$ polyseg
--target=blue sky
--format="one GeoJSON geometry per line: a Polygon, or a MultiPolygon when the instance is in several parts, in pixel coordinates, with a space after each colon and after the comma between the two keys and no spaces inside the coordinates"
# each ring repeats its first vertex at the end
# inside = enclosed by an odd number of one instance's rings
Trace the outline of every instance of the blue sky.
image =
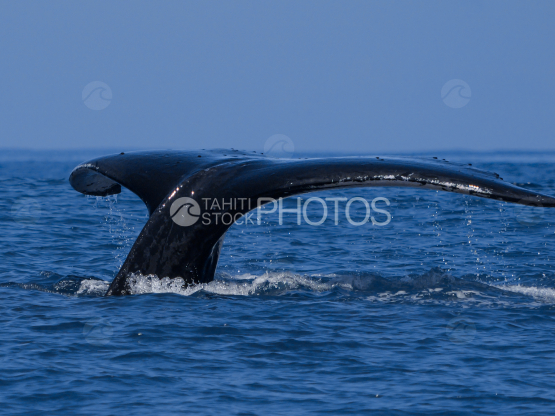
{"type": "Polygon", "coordinates": [[[298,151],[325,151],[359,153],[403,151],[521,149],[555,149],[555,1],[547,1],[333,1],[180,1],[148,2],[98,1],[0,2],[0,147],[37,149],[110,148],[125,150],[148,148],[188,149],[225,147],[262,151],[267,138],[279,133],[288,136],[298,151]],[[92,93],[83,99],[84,88],[97,80],[92,93]],[[447,96],[442,97],[442,88],[451,81],[447,96]]]}

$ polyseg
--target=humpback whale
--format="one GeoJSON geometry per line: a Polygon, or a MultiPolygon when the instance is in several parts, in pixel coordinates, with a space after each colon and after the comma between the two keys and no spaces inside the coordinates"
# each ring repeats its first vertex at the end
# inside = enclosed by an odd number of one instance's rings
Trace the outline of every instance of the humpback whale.
{"type": "Polygon", "coordinates": [[[186,285],[205,283],[213,280],[224,236],[233,221],[205,223],[194,219],[202,214],[202,199],[240,200],[241,204],[223,205],[221,214],[229,214],[234,220],[267,201],[325,189],[355,187],[405,186],[459,193],[520,204],[555,208],[555,198],[522,188],[503,181],[497,174],[475,168],[438,159],[373,157],[352,157],[279,159],[252,152],[233,150],[204,150],[200,151],[156,151],[123,153],[101,157],[81,164],[72,171],[69,180],[74,189],[86,195],[106,196],[120,193],[122,186],[136,194],[145,203],[150,216],[105,295],[125,295],[130,293],[128,281],[134,274],[183,279],[186,285]]]}

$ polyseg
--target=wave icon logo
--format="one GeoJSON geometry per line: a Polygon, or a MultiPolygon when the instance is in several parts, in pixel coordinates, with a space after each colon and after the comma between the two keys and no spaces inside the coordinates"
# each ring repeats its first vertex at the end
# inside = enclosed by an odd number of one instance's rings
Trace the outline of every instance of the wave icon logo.
{"type": "Polygon", "coordinates": [[[112,91],[110,87],[106,84],[100,81],[95,81],[86,85],[82,92],[82,99],[85,105],[89,108],[93,110],[102,110],[106,108],[111,102],[112,98],[112,91]]]}
{"type": "Polygon", "coordinates": [[[515,217],[517,222],[524,226],[529,227],[539,224],[543,220],[545,208],[540,203],[535,200],[531,199],[527,200],[523,199],[518,202],[518,204],[513,208],[515,217]]]}
{"type": "Polygon", "coordinates": [[[173,221],[180,226],[185,227],[191,226],[197,222],[200,218],[201,210],[198,202],[191,198],[187,197],[183,197],[175,200],[172,204],[170,208],[170,215],[173,221]]]}
{"type": "Polygon", "coordinates": [[[275,134],[267,139],[264,146],[264,154],[276,157],[289,157],[295,151],[295,147],[292,139],[287,136],[283,134],[275,134]]]}
{"type": "Polygon", "coordinates": [[[112,325],[100,318],[98,318],[89,320],[84,326],[83,329],[83,334],[87,342],[92,345],[100,346],[105,345],[110,342],[114,332],[112,325]]]}
{"type": "Polygon", "coordinates": [[[465,318],[458,317],[453,319],[447,324],[446,329],[446,333],[450,341],[457,344],[464,344],[473,341],[476,335],[476,328],[475,324],[471,321],[465,318]]]}
{"type": "Polygon", "coordinates": [[[13,220],[19,224],[25,226],[33,225],[39,222],[42,214],[41,204],[36,200],[32,198],[24,198],[19,200],[13,204],[11,212],[13,220]]]}
{"type": "Polygon", "coordinates": [[[463,107],[469,103],[471,96],[471,90],[468,84],[462,80],[458,79],[452,79],[444,84],[441,91],[441,97],[444,103],[448,106],[452,108],[459,108],[463,107]]]}

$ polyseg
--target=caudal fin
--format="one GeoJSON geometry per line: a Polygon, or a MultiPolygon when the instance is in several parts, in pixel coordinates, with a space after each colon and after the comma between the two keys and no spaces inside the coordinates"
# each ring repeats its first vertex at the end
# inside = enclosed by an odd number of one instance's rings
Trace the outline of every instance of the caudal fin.
{"type": "Polygon", "coordinates": [[[201,216],[208,210],[214,215],[213,206],[208,207],[206,201],[217,199],[221,201],[234,200],[235,204],[219,204],[219,218],[228,215],[232,219],[237,219],[263,202],[299,194],[334,188],[360,187],[403,186],[460,193],[515,203],[555,208],[555,199],[505,182],[498,175],[467,166],[444,161],[407,158],[353,157],[305,159],[296,160],[268,158],[260,155],[229,150],[194,152],[136,152],[103,157],[82,164],[75,168],[70,177],[70,183],[77,191],[91,195],[108,195],[121,192],[121,185],[135,193],[144,201],[150,213],[150,218],[134,244],[125,262],[108,290],[107,295],[121,295],[129,293],[126,280],[133,274],[154,275],[171,278],[182,277],[187,284],[210,282],[213,278],[225,233],[234,221],[200,221],[201,216]],[[183,214],[176,220],[176,210],[187,205],[187,217],[183,214]]]}

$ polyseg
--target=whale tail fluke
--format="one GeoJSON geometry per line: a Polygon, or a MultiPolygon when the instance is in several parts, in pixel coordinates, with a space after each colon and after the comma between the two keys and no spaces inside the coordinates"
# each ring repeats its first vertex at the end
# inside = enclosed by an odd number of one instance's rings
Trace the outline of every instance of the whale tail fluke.
{"type": "Polygon", "coordinates": [[[206,200],[235,201],[222,207],[219,203],[220,215],[236,219],[263,203],[294,195],[326,189],[354,187],[404,186],[460,193],[515,203],[555,208],[555,199],[505,182],[498,175],[471,167],[435,159],[359,157],[300,159],[275,159],[256,154],[231,150],[214,150],[197,152],[134,152],[103,157],[78,165],[70,176],[70,183],[78,191],[85,194],[105,196],[121,192],[121,186],[128,188],[142,199],[149,210],[150,218],[138,237],[122,267],[109,288],[107,295],[128,294],[127,280],[132,274],[154,275],[171,278],[182,277],[187,284],[204,283],[213,279],[225,233],[234,221],[220,222],[199,220],[208,208],[206,200]]]}

